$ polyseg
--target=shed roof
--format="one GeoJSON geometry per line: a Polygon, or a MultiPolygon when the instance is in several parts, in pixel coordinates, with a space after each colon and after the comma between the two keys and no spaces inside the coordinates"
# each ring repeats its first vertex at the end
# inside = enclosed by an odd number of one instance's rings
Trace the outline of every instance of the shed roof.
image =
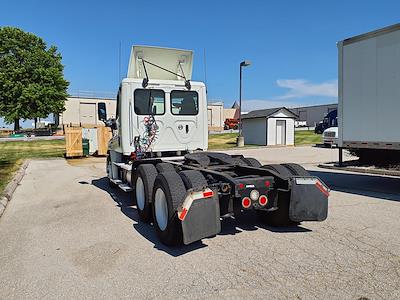
{"type": "Polygon", "coordinates": [[[278,108],[274,108],[259,110],[252,111],[245,115],[242,115],[242,119],[247,119],[265,117],[269,117],[274,114],[282,110],[283,110],[289,115],[293,118],[297,118],[298,116],[294,113],[285,107],[280,107],[278,108]]]}

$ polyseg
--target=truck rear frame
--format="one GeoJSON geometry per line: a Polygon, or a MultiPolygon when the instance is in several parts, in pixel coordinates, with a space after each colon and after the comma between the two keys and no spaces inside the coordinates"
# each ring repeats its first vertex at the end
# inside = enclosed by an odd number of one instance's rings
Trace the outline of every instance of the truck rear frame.
{"type": "Polygon", "coordinates": [[[188,244],[219,233],[221,229],[221,220],[225,218],[236,217],[244,211],[255,209],[260,221],[275,226],[285,226],[303,221],[324,221],[327,216],[329,189],[321,180],[309,174],[305,169],[296,164],[266,165],[262,166],[257,160],[239,155],[229,155],[224,153],[210,152],[194,152],[181,157],[169,158],[149,158],[137,160],[132,160],[127,156],[124,163],[114,163],[118,168],[118,174],[112,174],[111,168],[107,168],[111,186],[119,185],[124,191],[133,191],[133,200],[136,204],[141,221],[154,224],[159,238],[166,245],[188,244]],[[168,216],[160,217],[160,210],[157,205],[158,193],[159,188],[165,189],[164,194],[167,205],[168,216]],[[164,223],[167,218],[167,227],[158,225],[164,223]],[[164,230],[171,231],[167,235],[163,234],[164,230]],[[173,191],[178,194],[172,195],[173,191]]]}

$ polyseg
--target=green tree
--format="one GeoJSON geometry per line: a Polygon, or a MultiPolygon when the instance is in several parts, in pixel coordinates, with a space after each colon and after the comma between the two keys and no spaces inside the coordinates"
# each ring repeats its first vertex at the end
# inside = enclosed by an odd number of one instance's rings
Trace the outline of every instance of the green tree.
{"type": "Polygon", "coordinates": [[[45,118],[51,113],[58,114],[64,111],[64,107],[67,96],[67,90],[69,83],[63,78],[63,66],[61,62],[62,58],[55,45],[47,48],[46,43],[39,37],[31,33],[24,32],[20,29],[11,27],[0,27],[0,116],[4,117],[6,123],[14,123],[14,130],[19,130],[19,119],[30,119],[45,118]]]}

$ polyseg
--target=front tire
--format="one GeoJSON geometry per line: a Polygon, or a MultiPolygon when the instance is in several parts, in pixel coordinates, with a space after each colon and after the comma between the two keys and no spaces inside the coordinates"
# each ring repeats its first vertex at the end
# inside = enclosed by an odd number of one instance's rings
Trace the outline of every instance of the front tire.
{"type": "Polygon", "coordinates": [[[108,181],[108,183],[109,187],[113,188],[113,189],[117,187],[117,185],[111,181],[112,177],[112,164],[110,156],[108,156],[107,159],[106,166],[106,170],[108,181]]]}
{"type": "Polygon", "coordinates": [[[178,173],[174,172],[165,172],[158,175],[155,181],[153,193],[153,197],[154,201],[153,206],[153,214],[154,224],[158,238],[164,244],[168,246],[174,246],[181,245],[183,241],[182,225],[177,215],[177,210],[185,198],[186,190],[184,183],[178,173]]]}

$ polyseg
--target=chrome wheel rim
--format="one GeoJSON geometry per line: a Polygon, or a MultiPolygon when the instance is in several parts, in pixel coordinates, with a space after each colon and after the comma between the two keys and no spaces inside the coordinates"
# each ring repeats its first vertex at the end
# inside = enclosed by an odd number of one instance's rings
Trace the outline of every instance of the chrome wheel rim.
{"type": "Polygon", "coordinates": [[[155,204],[154,202],[155,208],[155,214],[158,226],[161,231],[163,231],[166,229],[168,221],[168,208],[166,198],[164,191],[160,188],[158,188],[155,194],[155,200],[154,198],[155,204]]]}
{"type": "Polygon", "coordinates": [[[145,206],[145,193],[144,184],[142,178],[139,176],[136,181],[135,191],[136,195],[136,203],[139,210],[143,210],[145,206]]]}

